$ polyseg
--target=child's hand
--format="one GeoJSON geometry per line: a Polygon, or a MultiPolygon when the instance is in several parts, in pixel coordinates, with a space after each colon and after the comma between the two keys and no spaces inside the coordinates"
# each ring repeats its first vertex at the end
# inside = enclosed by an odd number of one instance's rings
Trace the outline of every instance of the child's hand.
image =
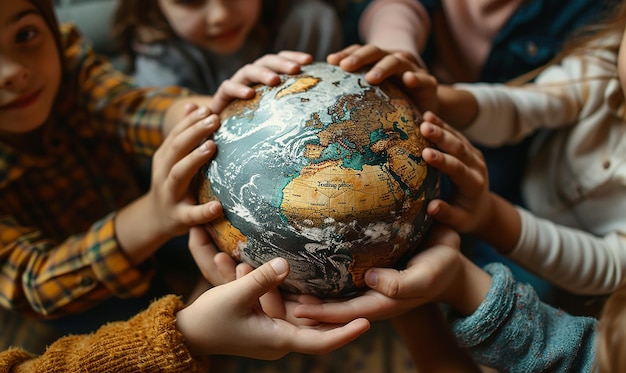
{"type": "Polygon", "coordinates": [[[221,215],[222,211],[220,203],[214,200],[198,206],[196,199],[190,193],[190,183],[202,165],[209,161],[216,151],[215,142],[206,139],[219,127],[219,118],[207,108],[190,107],[187,116],[175,126],[154,155],[153,161],[151,187],[146,197],[151,210],[147,215],[147,219],[153,219],[156,224],[155,234],[163,234],[172,237],[187,233],[192,226],[204,224],[221,215]]]}
{"type": "Polygon", "coordinates": [[[419,253],[409,261],[406,269],[401,271],[388,268],[375,268],[368,270],[365,277],[366,283],[371,289],[366,291],[363,295],[341,302],[332,301],[316,304],[307,299],[308,304],[301,304],[293,311],[297,317],[305,317],[325,322],[344,322],[359,317],[364,317],[372,321],[393,318],[424,304],[439,300],[456,285],[457,274],[461,273],[462,255],[459,250],[460,244],[460,237],[453,230],[440,226],[434,226],[427,240],[424,244],[425,250],[419,253]]]}
{"type": "Polygon", "coordinates": [[[195,226],[190,228],[188,245],[191,253],[204,278],[214,286],[220,285],[235,280],[236,276],[235,267],[236,269],[236,263],[232,257],[227,253],[218,251],[207,230],[202,226],[195,226]]]}
{"type": "Polygon", "coordinates": [[[270,86],[276,85],[280,83],[280,78],[279,74],[297,74],[300,70],[301,66],[311,63],[313,59],[312,55],[303,52],[291,51],[282,51],[277,54],[268,54],[261,57],[251,64],[248,64],[242,67],[229,79],[221,83],[212,100],[211,107],[214,112],[219,113],[234,98],[244,99],[254,98],[255,90],[249,86],[256,84],[262,84],[270,86]]]}
{"type": "Polygon", "coordinates": [[[356,319],[345,325],[337,325],[321,324],[314,328],[296,326],[284,320],[271,318],[260,308],[259,298],[279,285],[288,275],[288,264],[283,258],[277,258],[234,281],[208,290],[189,306],[178,312],[176,324],[178,329],[183,335],[192,354],[200,355],[217,354],[234,355],[267,360],[277,359],[291,352],[318,354],[326,353],[338,348],[355,339],[369,328],[369,321],[362,319],[356,319]]]}
{"type": "Polygon", "coordinates": [[[482,153],[470,143],[468,139],[430,112],[426,112],[423,117],[424,121],[420,126],[420,131],[422,135],[433,143],[438,149],[428,148],[421,153],[425,162],[446,174],[453,185],[453,191],[448,202],[440,199],[430,201],[426,211],[439,222],[449,226],[460,232],[474,234],[483,230],[489,225],[493,211],[493,205],[488,180],[487,167],[482,153]]]}
{"type": "Polygon", "coordinates": [[[331,54],[326,58],[328,63],[339,66],[344,70],[352,72],[371,65],[365,76],[367,82],[374,85],[380,84],[387,79],[392,79],[399,82],[401,87],[407,93],[422,112],[429,111],[437,111],[439,104],[437,93],[437,80],[424,69],[420,65],[416,58],[405,52],[394,52],[386,51],[372,45],[353,45],[338,52],[331,54]]]}

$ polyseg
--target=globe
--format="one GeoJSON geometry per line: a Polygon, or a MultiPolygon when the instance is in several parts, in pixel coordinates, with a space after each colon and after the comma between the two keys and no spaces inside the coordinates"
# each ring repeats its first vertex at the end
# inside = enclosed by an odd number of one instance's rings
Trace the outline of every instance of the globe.
{"type": "Polygon", "coordinates": [[[218,148],[216,156],[200,170],[198,196],[201,203],[217,198],[223,205],[223,217],[210,223],[208,229],[217,247],[237,259],[256,267],[276,257],[286,258],[290,265],[290,274],[281,286],[285,291],[327,298],[352,296],[365,286],[364,273],[371,267],[394,267],[415,254],[431,223],[425,211],[428,201],[439,196],[440,185],[438,172],[421,159],[422,150],[431,144],[418,133],[422,115],[401,90],[389,82],[376,86],[366,83],[363,73],[349,73],[327,63],[314,63],[304,67],[298,75],[285,75],[278,86],[257,86],[255,98],[247,100],[235,100],[221,112],[221,126],[213,135],[218,148]]]}

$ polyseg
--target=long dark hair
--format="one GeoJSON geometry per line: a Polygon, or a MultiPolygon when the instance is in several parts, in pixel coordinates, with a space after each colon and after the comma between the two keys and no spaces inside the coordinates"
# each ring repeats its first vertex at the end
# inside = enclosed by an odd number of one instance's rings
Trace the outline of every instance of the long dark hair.
{"type": "MultiPolygon", "coordinates": [[[[162,12],[156,0],[124,0],[119,1],[113,17],[112,34],[119,52],[125,57],[128,72],[133,72],[136,54],[132,45],[137,42],[147,44],[177,37],[162,12]]],[[[269,37],[276,31],[290,0],[262,0],[262,6],[258,30],[253,31],[269,37]]]]}
{"type": "Polygon", "coordinates": [[[59,28],[59,24],[56,15],[55,9],[52,0],[29,0],[41,13],[45,21],[49,27],[55,41],[57,48],[59,52],[59,56],[62,60],[62,47],[61,36],[59,28]]]}

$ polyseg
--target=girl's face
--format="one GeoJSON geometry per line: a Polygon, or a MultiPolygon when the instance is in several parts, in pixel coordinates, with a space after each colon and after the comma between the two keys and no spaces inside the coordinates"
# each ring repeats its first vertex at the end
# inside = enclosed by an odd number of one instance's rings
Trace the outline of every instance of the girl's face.
{"type": "Polygon", "coordinates": [[[176,34],[181,38],[191,43],[215,53],[225,55],[230,54],[239,50],[251,31],[259,21],[261,10],[261,0],[158,0],[160,8],[165,17],[176,34]]]}
{"type": "Polygon", "coordinates": [[[50,115],[61,81],[61,66],[59,53],[52,33],[40,12],[33,4],[26,0],[13,0],[0,2],[0,132],[11,133],[23,133],[31,131],[41,126],[50,115]]]}

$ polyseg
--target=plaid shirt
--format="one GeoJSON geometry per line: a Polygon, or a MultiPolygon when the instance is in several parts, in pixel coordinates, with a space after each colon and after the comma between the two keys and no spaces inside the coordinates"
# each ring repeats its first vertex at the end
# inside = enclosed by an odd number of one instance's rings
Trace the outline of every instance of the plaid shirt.
{"type": "Polygon", "coordinates": [[[34,150],[0,142],[0,305],[35,317],[54,317],[83,311],[112,296],[129,297],[141,295],[148,289],[153,269],[150,263],[135,268],[125,256],[118,243],[114,226],[116,211],[142,194],[137,175],[139,160],[147,161],[162,141],[161,124],[165,111],[173,99],[188,93],[180,88],[140,89],[133,86],[130,80],[94,54],[72,26],[62,26],[65,70],[53,120],[42,127],[43,144],[34,150]]]}

